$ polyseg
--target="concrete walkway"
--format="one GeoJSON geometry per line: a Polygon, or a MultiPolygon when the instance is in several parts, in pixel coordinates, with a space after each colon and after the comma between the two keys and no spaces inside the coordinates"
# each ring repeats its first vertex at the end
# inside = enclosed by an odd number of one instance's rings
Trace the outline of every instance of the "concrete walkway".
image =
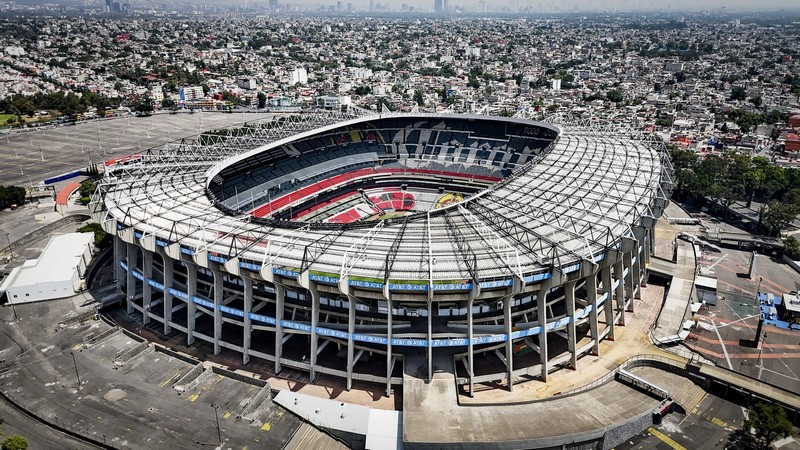
{"type": "Polygon", "coordinates": [[[443,448],[458,448],[466,444],[473,446],[482,444],[488,448],[531,448],[557,446],[572,442],[599,441],[611,427],[651,413],[660,400],[615,381],[611,381],[591,390],[572,396],[554,398],[545,402],[534,402],[510,406],[501,402],[495,405],[463,406],[457,404],[455,380],[446,360],[438,359],[432,383],[427,383],[421,376],[426,370],[425,364],[407,360],[404,381],[404,402],[403,406],[404,442],[406,448],[430,447],[443,448]]]}

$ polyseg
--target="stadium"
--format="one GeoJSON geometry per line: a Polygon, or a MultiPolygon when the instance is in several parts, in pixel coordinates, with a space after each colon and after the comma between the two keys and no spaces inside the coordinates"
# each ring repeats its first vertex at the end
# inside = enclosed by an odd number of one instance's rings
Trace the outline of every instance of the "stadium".
{"type": "Polygon", "coordinates": [[[428,378],[433,375],[435,359],[452,360],[458,383],[470,394],[475,384],[501,380],[511,389],[519,377],[547,379],[548,373],[563,367],[575,369],[581,355],[599,353],[601,340],[611,341],[638,297],[653,246],[653,229],[670,197],[672,168],[661,143],[619,128],[586,123],[552,124],[520,118],[447,114],[376,114],[352,110],[273,117],[244,127],[205,134],[192,141],[170,144],[108,167],[89,206],[93,216],[114,238],[114,272],[129,315],[168,334],[183,333],[189,346],[199,340],[213,344],[214,352],[237,351],[246,365],[253,357],[266,360],[278,374],[284,367],[307,371],[312,381],[320,374],[343,378],[349,390],[354,380],[384,384],[388,396],[393,385],[402,385],[404,364],[427,365],[428,378]]]}

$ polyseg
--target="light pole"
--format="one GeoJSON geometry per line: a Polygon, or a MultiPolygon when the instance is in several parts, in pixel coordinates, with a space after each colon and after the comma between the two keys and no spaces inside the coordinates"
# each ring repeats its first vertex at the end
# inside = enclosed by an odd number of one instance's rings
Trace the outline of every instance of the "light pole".
{"type": "Polygon", "coordinates": [[[758,377],[757,377],[760,381],[761,374],[763,370],[762,357],[763,349],[766,344],[767,333],[764,333],[763,338],[761,341],[758,358],[757,365],[759,368],[758,377]]]}
{"type": "Polygon", "coordinates": [[[756,294],[755,295],[754,302],[754,306],[758,306],[759,304],[759,298],[761,282],[763,281],[763,277],[760,276],[756,294]]]}
{"type": "Polygon", "coordinates": [[[6,237],[8,242],[8,249],[12,259],[13,257],[13,250],[10,239],[9,234],[10,233],[6,233],[6,237]]]}
{"type": "Polygon", "coordinates": [[[80,390],[82,382],[81,381],[79,373],[78,368],[75,357],[74,352],[71,351],[70,353],[72,357],[77,378],[78,382],[78,387],[80,390]]]}
{"type": "Polygon", "coordinates": [[[219,443],[221,446],[222,442],[220,427],[219,423],[218,412],[219,406],[217,405],[211,404],[212,408],[214,408],[215,414],[216,425],[217,429],[219,443]]]}

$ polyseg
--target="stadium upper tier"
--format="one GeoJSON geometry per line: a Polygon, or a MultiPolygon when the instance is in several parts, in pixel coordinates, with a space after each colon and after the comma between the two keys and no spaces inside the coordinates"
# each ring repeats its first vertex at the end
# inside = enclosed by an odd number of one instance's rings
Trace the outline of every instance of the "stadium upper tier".
{"type": "Polygon", "coordinates": [[[124,166],[109,169],[90,205],[95,217],[109,232],[139,240],[144,248],[165,247],[169,253],[209,259],[263,274],[265,279],[279,276],[349,284],[360,288],[417,291],[468,290],[474,281],[486,286],[508,286],[515,278],[525,284],[541,280],[556,267],[567,273],[578,268],[581,261],[598,262],[647,217],[658,218],[671,188],[668,159],[657,147],[638,137],[586,126],[556,126],[524,119],[481,116],[424,114],[356,117],[331,114],[309,114],[275,120],[222,136],[204,136],[194,142],[167,146],[124,166]],[[441,208],[394,219],[340,223],[307,223],[299,216],[290,221],[272,217],[280,209],[320,193],[341,194],[354,179],[341,176],[358,172],[367,180],[380,176],[399,180],[425,178],[446,188],[476,177],[486,187],[475,194],[441,208]]]}

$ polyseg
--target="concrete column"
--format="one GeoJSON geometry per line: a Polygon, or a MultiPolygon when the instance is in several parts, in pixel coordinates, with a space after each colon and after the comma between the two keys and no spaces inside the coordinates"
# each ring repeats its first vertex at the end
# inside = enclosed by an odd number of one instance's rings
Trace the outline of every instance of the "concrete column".
{"type": "Polygon", "coordinates": [[[641,248],[638,244],[635,251],[637,256],[636,260],[633,264],[634,282],[634,299],[641,299],[641,288],[643,284],[642,277],[642,271],[641,269],[643,265],[642,258],[643,260],[643,255],[639,253],[641,248]]]}
{"type": "Polygon", "coordinates": [[[471,295],[468,301],[467,314],[467,327],[468,347],[469,393],[470,397],[472,397],[474,393],[474,353],[473,336],[474,332],[473,327],[473,316],[474,296],[471,295]]]}
{"type": "Polygon", "coordinates": [[[604,305],[605,319],[606,325],[609,330],[607,338],[612,341],[615,339],[615,334],[614,329],[615,325],[614,310],[614,290],[612,286],[611,265],[605,265],[600,269],[602,292],[607,295],[604,305]]]}
{"type": "Polygon", "coordinates": [[[548,375],[548,360],[547,327],[547,292],[550,286],[546,283],[543,283],[537,295],[537,310],[539,325],[541,327],[541,331],[539,335],[539,350],[541,370],[541,375],[542,381],[546,382],[548,375]]]}
{"type": "Polygon", "coordinates": [[[222,313],[219,306],[223,304],[224,289],[223,274],[219,269],[212,269],[213,278],[214,324],[214,355],[218,355],[221,351],[222,327],[222,313]]]}
{"type": "Polygon", "coordinates": [[[590,335],[593,341],[592,354],[596,356],[599,355],[599,334],[598,311],[597,301],[598,297],[597,292],[597,277],[596,273],[593,273],[584,278],[584,284],[587,295],[587,300],[592,307],[592,309],[589,314],[590,335]]]}
{"type": "Polygon", "coordinates": [[[619,322],[616,324],[623,326],[625,325],[625,303],[624,286],[625,282],[623,276],[623,262],[621,258],[614,263],[614,274],[616,281],[619,281],[616,287],[615,291],[616,309],[620,314],[619,322]]]}
{"type": "Polygon", "coordinates": [[[187,273],[187,346],[191,346],[195,340],[194,334],[196,318],[196,305],[192,299],[197,295],[197,266],[193,263],[184,261],[187,273]]]}
{"type": "Polygon", "coordinates": [[[173,288],[174,278],[174,267],[173,260],[168,257],[163,250],[160,250],[160,254],[162,258],[163,266],[163,279],[164,291],[163,295],[164,315],[164,325],[163,323],[164,334],[167,335],[171,333],[172,312],[173,306],[173,296],[168,289],[173,288]]]}
{"type": "Polygon", "coordinates": [[[432,331],[432,315],[433,317],[432,300],[431,295],[429,295],[427,305],[428,316],[427,317],[427,356],[428,376],[428,380],[429,384],[432,380],[433,368],[433,354],[432,331]]]}
{"type": "Polygon", "coordinates": [[[115,235],[113,241],[114,249],[113,247],[114,266],[113,271],[116,284],[116,291],[121,294],[126,293],[123,289],[126,279],[126,273],[121,264],[123,258],[125,242],[115,235]]]}
{"type": "Polygon", "coordinates": [[[126,248],[127,253],[126,257],[126,261],[128,269],[126,279],[126,285],[127,289],[126,298],[126,310],[128,314],[133,314],[134,310],[133,306],[136,289],[136,279],[133,274],[136,269],[138,256],[137,253],[137,248],[133,244],[127,243],[126,248]]]}
{"type": "Polygon", "coordinates": [[[573,280],[566,283],[564,286],[566,309],[567,316],[571,318],[571,319],[567,325],[568,343],[568,350],[570,353],[570,368],[576,371],[577,365],[576,340],[575,301],[575,287],[577,280],[573,280]]]}
{"type": "Polygon", "coordinates": [[[393,357],[392,346],[392,332],[393,308],[391,298],[387,298],[387,305],[388,309],[387,314],[387,348],[386,363],[387,367],[386,390],[386,395],[388,398],[391,394],[392,361],[393,357]]]}
{"type": "Polygon", "coordinates": [[[317,352],[318,348],[318,336],[316,330],[319,320],[319,308],[320,296],[315,283],[310,283],[309,292],[311,296],[312,315],[311,320],[310,347],[310,382],[314,383],[316,376],[317,352]]]}
{"type": "Polygon", "coordinates": [[[634,282],[638,283],[635,277],[636,275],[632,263],[632,253],[628,251],[623,253],[623,267],[628,270],[628,275],[624,279],[624,284],[626,311],[629,312],[634,312],[634,282]]]}
{"type": "Polygon", "coordinates": [[[513,343],[511,334],[512,332],[511,305],[513,300],[513,296],[508,296],[503,299],[504,321],[506,336],[506,362],[508,390],[513,392],[513,343]]]}
{"type": "Polygon", "coordinates": [[[647,286],[647,265],[650,264],[651,250],[651,238],[650,229],[646,228],[645,231],[644,244],[644,249],[642,252],[642,256],[643,260],[640,266],[640,268],[642,275],[642,286],[645,287],[647,286]]]}
{"type": "Polygon", "coordinates": [[[244,288],[244,300],[243,335],[243,365],[249,364],[250,356],[249,352],[251,344],[252,326],[252,322],[249,315],[252,311],[253,295],[253,282],[250,278],[242,277],[244,288]]]}
{"type": "Polygon", "coordinates": [[[282,368],[280,361],[282,354],[282,348],[284,333],[283,328],[281,323],[283,320],[286,291],[285,286],[278,284],[274,284],[276,301],[275,348],[275,373],[279,374],[282,368]]]}
{"type": "Polygon", "coordinates": [[[356,313],[355,309],[356,299],[350,295],[348,298],[348,330],[347,353],[347,369],[346,390],[350,390],[352,387],[352,378],[354,351],[354,344],[353,335],[355,331],[355,319],[356,313]]]}
{"type": "Polygon", "coordinates": [[[152,287],[147,281],[153,277],[153,253],[144,249],[142,250],[143,260],[143,305],[143,324],[146,325],[150,323],[150,307],[152,300],[152,287]]]}

